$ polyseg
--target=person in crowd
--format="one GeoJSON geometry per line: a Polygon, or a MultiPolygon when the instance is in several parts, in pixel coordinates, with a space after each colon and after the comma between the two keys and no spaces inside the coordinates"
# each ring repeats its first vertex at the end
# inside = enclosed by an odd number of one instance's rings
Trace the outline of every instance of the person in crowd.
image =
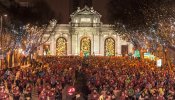
{"type": "Polygon", "coordinates": [[[172,67],[167,67],[157,68],[154,61],[144,60],[125,57],[103,57],[91,56],[84,58],[82,57],[71,56],[67,57],[41,57],[31,66],[24,68],[17,67],[11,69],[7,74],[7,70],[0,70],[0,82],[4,88],[2,92],[0,84],[0,88],[0,100],[8,100],[10,92],[12,94],[14,100],[18,100],[23,97],[20,95],[24,94],[24,100],[28,98],[33,99],[32,92],[38,94],[38,100],[48,100],[46,99],[55,100],[68,100],[75,99],[79,100],[83,99],[94,100],[150,100],[171,100],[175,99],[175,68],[173,64],[172,67]],[[88,66],[83,66],[85,65],[81,63],[85,61],[88,66]],[[2,94],[5,96],[1,96],[2,94]],[[8,90],[8,92],[5,91],[8,90]]]}
{"type": "Polygon", "coordinates": [[[9,95],[5,88],[5,86],[6,85],[2,84],[0,86],[0,100],[10,100],[9,95]]]}
{"type": "Polygon", "coordinates": [[[14,86],[12,91],[13,95],[13,100],[19,100],[20,98],[20,96],[21,94],[18,86],[14,86]]]}

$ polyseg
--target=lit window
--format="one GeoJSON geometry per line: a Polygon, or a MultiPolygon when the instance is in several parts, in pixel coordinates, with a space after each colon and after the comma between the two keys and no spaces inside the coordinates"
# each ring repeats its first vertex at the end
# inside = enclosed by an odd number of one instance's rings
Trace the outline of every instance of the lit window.
{"type": "Polygon", "coordinates": [[[81,22],[90,22],[92,20],[89,18],[81,18],[81,22]]]}

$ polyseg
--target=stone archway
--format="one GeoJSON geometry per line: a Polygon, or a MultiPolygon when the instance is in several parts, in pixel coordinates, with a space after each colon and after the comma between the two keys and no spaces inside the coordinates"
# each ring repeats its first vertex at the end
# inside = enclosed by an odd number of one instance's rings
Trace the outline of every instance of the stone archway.
{"type": "Polygon", "coordinates": [[[105,41],[104,48],[104,52],[105,56],[115,56],[115,40],[113,38],[109,37],[110,38],[106,38],[105,41]]]}
{"type": "Polygon", "coordinates": [[[59,56],[66,56],[67,54],[67,40],[63,37],[59,37],[56,41],[56,55],[59,56]]]}
{"type": "Polygon", "coordinates": [[[81,52],[85,55],[90,55],[91,53],[91,42],[90,38],[86,37],[83,37],[80,42],[80,52],[81,52]]]}

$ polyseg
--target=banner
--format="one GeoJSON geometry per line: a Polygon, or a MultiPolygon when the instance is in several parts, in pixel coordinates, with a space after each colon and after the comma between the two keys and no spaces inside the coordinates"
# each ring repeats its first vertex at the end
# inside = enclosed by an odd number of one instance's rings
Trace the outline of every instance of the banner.
{"type": "Polygon", "coordinates": [[[148,52],[146,53],[144,53],[144,59],[146,59],[155,60],[155,56],[148,52]]]}
{"type": "Polygon", "coordinates": [[[162,65],[162,59],[158,59],[156,63],[157,67],[161,67],[162,65]]]}
{"type": "Polygon", "coordinates": [[[140,51],[139,50],[135,50],[134,55],[134,57],[140,57],[140,51]]]}
{"type": "Polygon", "coordinates": [[[144,53],[144,59],[150,59],[151,54],[148,52],[146,53],[144,53]]]}

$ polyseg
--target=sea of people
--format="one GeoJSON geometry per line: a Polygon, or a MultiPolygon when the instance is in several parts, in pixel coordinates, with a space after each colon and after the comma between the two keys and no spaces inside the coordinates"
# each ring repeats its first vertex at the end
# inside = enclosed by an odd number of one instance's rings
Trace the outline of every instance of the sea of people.
{"type": "Polygon", "coordinates": [[[172,63],[171,67],[165,66],[158,68],[154,61],[125,57],[98,57],[96,56],[88,57],[68,56],[66,57],[39,57],[38,59],[31,62],[30,66],[21,68],[20,66],[12,68],[7,68],[0,71],[0,100],[11,100],[8,98],[12,95],[14,100],[19,100],[20,98],[24,98],[21,100],[34,100],[32,95],[35,91],[37,94],[37,100],[175,100],[175,67],[172,63]]]}

